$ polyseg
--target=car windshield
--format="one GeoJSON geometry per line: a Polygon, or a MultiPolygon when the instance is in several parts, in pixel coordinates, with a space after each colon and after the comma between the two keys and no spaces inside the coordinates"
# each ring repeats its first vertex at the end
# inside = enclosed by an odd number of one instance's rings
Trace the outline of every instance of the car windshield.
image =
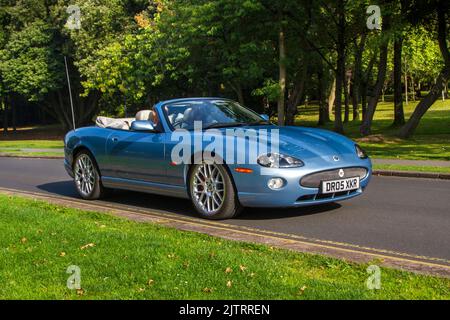
{"type": "Polygon", "coordinates": [[[164,111],[171,126],[175,129],[181,129],[194,130],[194,122],[201,122],[202,129],[240,126],[247,125],[270,124],[258,114],[242,106],[235,102],[228,100],[195,100],[178,102],[164,106],[164,111]]]}

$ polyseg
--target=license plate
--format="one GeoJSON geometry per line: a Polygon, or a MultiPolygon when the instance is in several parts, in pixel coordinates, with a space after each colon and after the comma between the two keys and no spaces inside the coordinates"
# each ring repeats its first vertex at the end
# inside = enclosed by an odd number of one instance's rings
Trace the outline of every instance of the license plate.
{"type": "Polygon", "coordinates": [[[327,194],[346,191],[356,190],[360,188],[360,178],[358,177],[354,177],[352,178],[348,178],[339,180],[327,181],[322,181],[321,190],[322,194],[327,194]]]}

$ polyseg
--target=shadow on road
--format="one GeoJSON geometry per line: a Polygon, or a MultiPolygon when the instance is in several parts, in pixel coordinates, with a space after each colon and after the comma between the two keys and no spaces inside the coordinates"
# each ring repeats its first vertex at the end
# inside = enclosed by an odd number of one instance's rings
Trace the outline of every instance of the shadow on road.
{"type": "MultiPolygon", "coordinates": [[[[189,200],[129,191],[115,190],[103,200],[97,202],[102,203],[115,204],[123,206],[132,207],[142,210],[159,210],[171,213],[192,217],[198,217],[192,205],[189,200]]],[[[336,203],[322,205],[296,208],[247,208],[236,220],[265,220],[305,216],[334,211],[342,207],[336,203]]],[[[80,197],[76,191],[72,181],[60,181],[39,185],[37,188],[50,194],[80,199],[80,197]]]]}
{"type": "Polygon", "coordinates": [[[48,183],[40,185],[36,187],[41,190],[54,195],[71,197],[80,199],[80,197],[76,191],[74,186],[74,182],[70,180],[68,181],[63,181],[48,183]]]}
{"type": "Polygon", "coordinates": [[[238,219],[241,220],[269,220],[274,219],[295,217],[313,215],[323,213],[330,213],[342,207],[339,203],[329,203],[320,205],[303,207],[293,208],[247,208],[243,213],[238,219]]]}

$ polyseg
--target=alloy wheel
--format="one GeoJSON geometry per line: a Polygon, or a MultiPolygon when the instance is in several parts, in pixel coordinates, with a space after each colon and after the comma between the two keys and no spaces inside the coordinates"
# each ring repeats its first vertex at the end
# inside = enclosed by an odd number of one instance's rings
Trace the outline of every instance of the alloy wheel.
{"type": "Polygon", "coordinates": [[[77,188],[82,195],[87,196],[91,194],[94,189],[96,176],[94,166],[92,161],[88,155],[83,154],[78,157],[74,167],[75,181],[77,188]]]}
{"type": "Polygon", "coordinates": [[[197,204],[208,215],[212,215],[218,212],[221,208],[223,206],[226,194],[224,178],[221,172],[217,166],[213,164],[203,164],[196,167],[192,187],[192,195],[193,199],[197,204]]]}

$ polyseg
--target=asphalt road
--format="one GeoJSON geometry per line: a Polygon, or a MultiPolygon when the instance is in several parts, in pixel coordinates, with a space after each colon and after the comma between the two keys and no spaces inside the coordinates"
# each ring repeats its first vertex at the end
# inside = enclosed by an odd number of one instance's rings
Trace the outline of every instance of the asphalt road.
{"type": "MultiPolygon", "coordinates": [[[[237,219],[225,221],[229,224],[303,236],[310,238],[346,243],[373,248],[429,257],[450,260],[450,181],[391,177],[374,177],[364,195],[339,204],[332,204],[316,207],[289,209],[248,209],[237,219]]],[[[0,158],[0,187],[8,188],[61,196],[78,198],[71,179],[64,170],[62,160],[0,158]]],[[[156,209],[181,215],[196,216],[190,201],[130,192],[117,192],[107,199],[109,204],[119,204],[146,210],[156,209]]]]}

